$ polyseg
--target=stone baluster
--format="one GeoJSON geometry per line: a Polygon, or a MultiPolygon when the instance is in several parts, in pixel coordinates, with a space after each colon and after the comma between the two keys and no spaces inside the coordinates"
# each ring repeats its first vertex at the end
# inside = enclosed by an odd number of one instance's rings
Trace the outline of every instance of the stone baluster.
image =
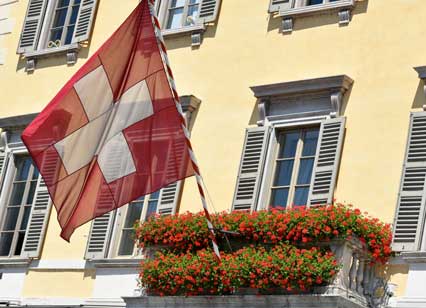
{"type": "Polygon", "coordinates": [[[363,278],[364,276],[363,283],[363,294],[366,295],[370,295],[370,291],[369,288],[372,277],[372,267],[366,262],[364,266],[364,273],[363,278]]]}
{"type": "Polygon", "coordinates": [[[366,263],[365,258],[359,258],[358,269],[357,268],[356,281],[356,290],[361,296],[363,293],[363,283],[364,277],[365,261],[366,263]]]}
{"type": "Polygon", "coordinates": [[[356,253],[355,252],[352,256],[352,262],[351,267],[349,273],[349,289],[354,290],[356,290],[356,276],[358,265],[358,258],[356,253]]]}

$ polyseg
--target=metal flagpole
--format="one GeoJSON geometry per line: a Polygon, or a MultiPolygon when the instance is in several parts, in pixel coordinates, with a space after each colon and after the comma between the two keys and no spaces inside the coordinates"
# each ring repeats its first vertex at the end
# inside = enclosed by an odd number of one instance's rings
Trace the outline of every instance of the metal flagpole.
{"type": "Polygon", "coordinates": [[[181,118],[182,127],[185,135],[191,161],[195,174],[197,184],[201,199],[202,204],[207,222],[208,228],[212,236],[212,245],[217,258],[220,260],[220,254],[216,238],[215,230],[214,229],[207,206],[206,198],[202,184],[203,183],[196,158],[192,149],[189,137],[189,132],[187,128],[186,119],[183,113],[176,88],[173,75],[170,66],[164,41],[161,32],[161,28],[155,12],[154,0],[146,0],[148,2],[155,33],[161,56],[165,69],[176,106],[181,118]]]}

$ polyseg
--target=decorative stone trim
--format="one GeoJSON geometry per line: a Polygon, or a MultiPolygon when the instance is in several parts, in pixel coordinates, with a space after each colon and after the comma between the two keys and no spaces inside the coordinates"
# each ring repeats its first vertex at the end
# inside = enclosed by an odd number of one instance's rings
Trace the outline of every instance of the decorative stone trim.
{"type": "Polygon", "coordinates": [[[26,60],[26,65],[25,72],[33,72],[36,67],[36,59],[42,58],[54,55],[59,55],[66,54],[66,60],[68,65],[72,65],[76,63],[77,59],[77,55],[81,45],[77,44],[72,44],[55,48],[45,49],[29,52],[23,54],[26,60]]]}
{"type": "MultiPolygon", "coordinates": [[[[329,77],[287,82],[250,87],[258,101],[259,117],[258,125],[262,127],[266,118],[271,115],[271,106],[279,104],[283,114],[287,113],[285,109],[290,110],[295,105],[298,98],[304,98],[305,106],[308,107],[306,113],[314,114],[316,109],[315,104],[319,97],[329,101],[328,114],[331,117],[337,117],[341,115],[341,106],[344,95],[353,83],[352,79],[346,75],[338,75],[329,77]]],[[[323,106],[318,106],[318,113],[324,113],[323,106]]],[[[301,113],[303,113],[303,107],[299,107],[301,113]]]]}
{"type": "Polygon", "coordinates": [[[279,11],[278,16],[283,17],[283,26],[282,33],[290,33],[293,29],[293,19],[297,17],[308,16],[323,13],[330,13],[338,11],[339,25],[346,25],[350,22],[351,18],[351,12],[355,5],[355,0],[340,0],[342,1],[331,2],[315,5],[305,5],[291,8],[287,9],[283,9],[279,11]]]}
{"type": "Polygon", "coordinates": [[[8,259],[0,259],[0,269],[3,268],[22,268],[29,267],[31,260],[30,258],[12,258],[8,259]]]}
{"type": "MultiPolygon", "coordinates": [[[[418,74],[419,80],[420,78],[423,82],[423,89],[425,97],[426,97],[426,66],[420,66],[418,67],[414,67],[414,69],[418,74]]],[[[422,106],[424,111],[426,111],[426,104],[425,104],[422,106]]]]}

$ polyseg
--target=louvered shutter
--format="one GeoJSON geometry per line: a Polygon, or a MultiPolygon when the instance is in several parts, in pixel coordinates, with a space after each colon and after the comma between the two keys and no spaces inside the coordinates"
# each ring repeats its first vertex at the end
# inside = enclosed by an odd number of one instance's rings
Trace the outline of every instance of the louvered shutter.
{"type": "Polygon", "coordinates": [[[216,20],[218,14],[220,3],[221,0],[202,0],[201,3],[199,14],[199,22],[201,23],[212,22],[216,20]]]}
{"type": "Polygon", "coordinates": [[[38,40],[43,23],[43,19],[45,12],[48,0],[29,0],[29,2],[23,26],[17,52],[22,53],[28,52],[36,50],[38,40]]]}
{"type": "Polygon", "coordinates": [[[166,187],[162,188],[160,194],[158,204],[157,213],[161,215],[172,215],[176,214],[181,189],[182,181],[178,181],[169,185],[166,187]]]}
{"type": "Polygon", "coordinates": [[[39,258],[47,227],[50,211],[51,206],[51,202],[47,188],[43,180],[40,175],[37,185],[35,194],[28,225],[23,245],[21,256],[29,258],[39,258]]]}
{"type": "Polygon", "coordinates": [[[93,22],[95,17],[95,13],[97,4],[97,0],[82,0],[78,16],[75,30],[73,38],[72,43],[76,43],[88,40],[92,29],[93,22]]]}
{"type": "Polygon", "coordinates": [[[94,219],[92,223],[85,255],[85,259],[102,259],[107,257],[107,253],[109,248],[109,244],[113,227],[113,223],[116,211],[112,211],[94,219]]]}
{"type": "Polygon", "coordinates": [[[4,147],[2,150],[0,147],[0,193],[2,192],[3,184],[6,172],[6,168],[10,154],[11,153],[6,153],[4,147]]]}
{"type": "Polygon", "coordinates": [[[426,112],[419,112],[410,114],[410,125],[406,151],[404,161],[396,214],[394,224],[393,250],[398,251],[412,251],[420,249],[422,235],[424,226],[425,212],[425,191],[426,169],[426,112]]]}
{"type": "Polygon", "coordinates": [[[270,0],[269,11],[270,13],[275,12],[282,10],[290,9],[291,7],[291,5],[294,0],[270,0]]]}
{"type": "Polygon", "coordinates": [[[239,170],[235,192],[232,206],[232,210],[253,210],[257,201],[262,176],[268,141],[269,132],[269,128],[265,127],[256,127],[254,128],[248,128],[246,132],[242,155],[239,170]]]}
{"type": "Polygon", "coordinates": [[[309,205],[324,204],[329,204],[333,202],[333,197],[340,160],[345,128],[345,120],[344,116],[339,118],[324,120],[321,125],[313,171],[308,202],[309,205]]]}

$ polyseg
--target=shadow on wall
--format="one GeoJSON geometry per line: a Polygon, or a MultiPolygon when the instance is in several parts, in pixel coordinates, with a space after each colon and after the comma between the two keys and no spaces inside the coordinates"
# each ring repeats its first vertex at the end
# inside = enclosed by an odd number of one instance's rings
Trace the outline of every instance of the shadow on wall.
{"type": "MultiPolygon", "coordinates": [[[[339,20],[338,16],[337,11],[332,12],[327,12],[315,14],[310,16],[300,17],[295,18],[294,23],[293,32],[307,29],[314,28],[326,25],[334,24],[338,27],[350,26],[350,22],[348,25],[339,25],[339,20]]],[[[270,15],[267,31],[269,32],[277,30],[280,32],[282,31],[282,18],[276,15],[270,15]]],[[[355,7],[352,11],[352,19],[355,15],[360,14],[366,13],[368,6],[368,0],[361,1],[357,1],[355,7]]]]}
{"type": "MultiPolygon", "coordinates": [[[[37,70],[53,67],[62,66],[72,66],[75,64],[67,64],[66,59],[66,53],[62,53],[55,55],[51,55],[48,57],[36,59],[36,68],[33,72],[28,72],[28,74],[32,74],[37,72],[37,70]]],[[[89,56],[89,47],[82,47],[77,54],[77,61],[85,61],[89,56]]],[[[17,64],[16,71],[24,70],[26,66],[26,59],[20,56],[17,64]]]]}
{"type": "Polygon", "coordinates": [[[416,91],[415,96],[413,100],[412,107],[413,109],[422,108],[423,108],[424,105],[426,105],[425,94],[425,85],[424,81],[420,80],[416,91]]]}

